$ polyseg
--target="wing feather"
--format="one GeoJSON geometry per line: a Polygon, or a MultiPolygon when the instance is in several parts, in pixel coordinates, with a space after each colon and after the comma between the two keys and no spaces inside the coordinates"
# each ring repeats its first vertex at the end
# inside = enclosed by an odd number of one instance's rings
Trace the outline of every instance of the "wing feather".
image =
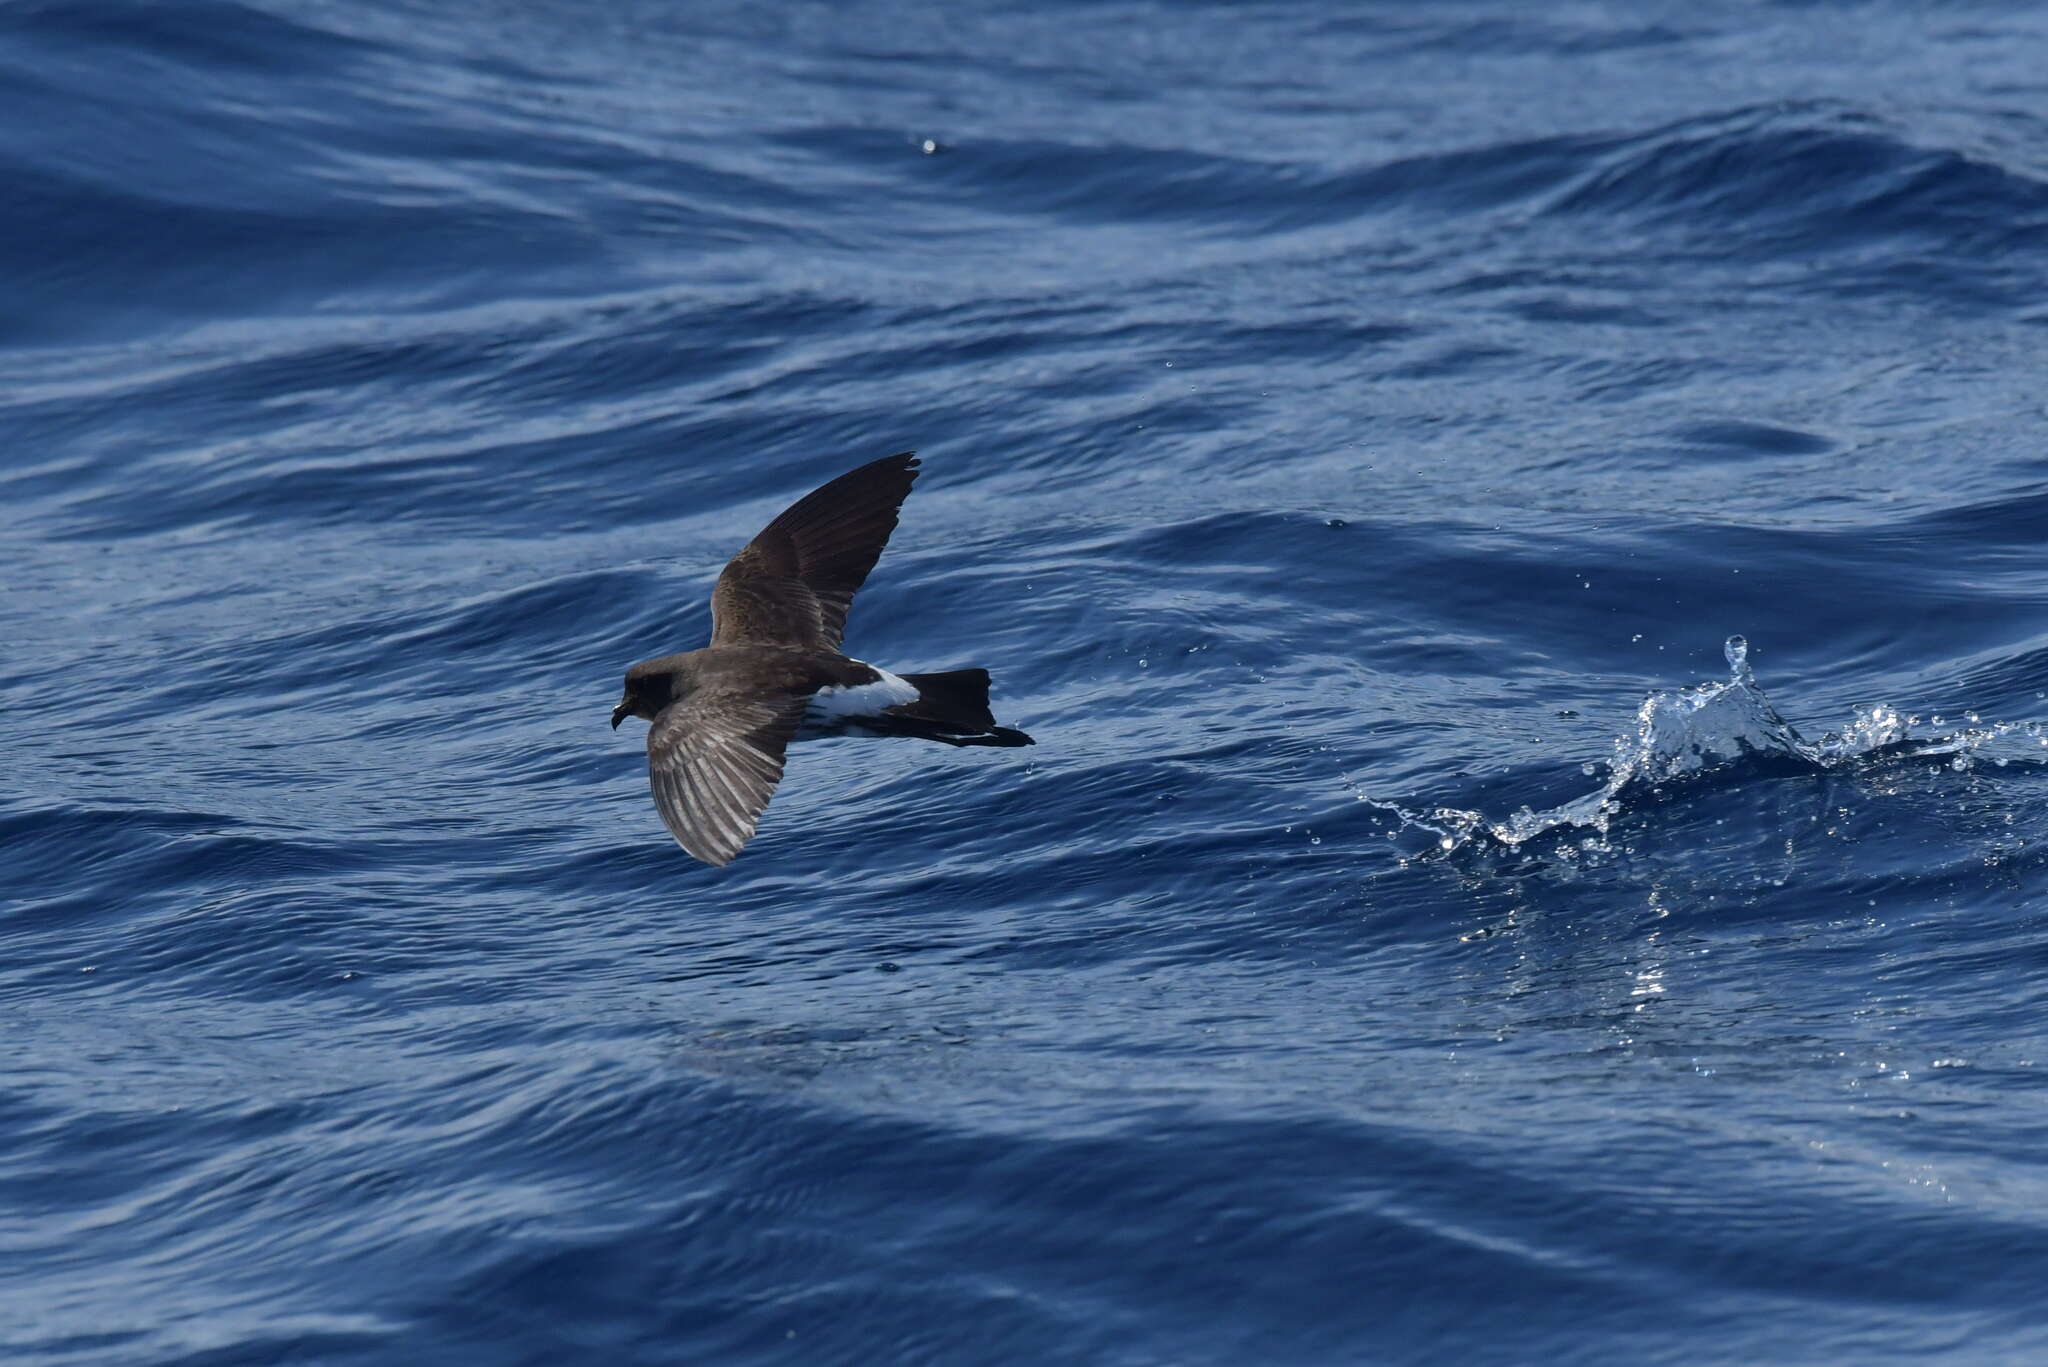
{"type": "Polygon", "coordinates": [[[728,865],[748,842],[782,775],[786,748],[804,710],[805,698],[794,694],[763,698],[715,691],[696,693],[660,711],[648,733],[650,785],[657,808],[673,837],[691,856],[714,866],[728,865]]]}
{"type": "Polygon", "coordinates": [[[767,525],[724,569],[712,596],[712,645],[771,644],[810,649],[837,650],[851,601],[873,567],[897,524],[899,509],[918,473],[916,454],[905,452],[858,467],[806,495],[767,525]]]}

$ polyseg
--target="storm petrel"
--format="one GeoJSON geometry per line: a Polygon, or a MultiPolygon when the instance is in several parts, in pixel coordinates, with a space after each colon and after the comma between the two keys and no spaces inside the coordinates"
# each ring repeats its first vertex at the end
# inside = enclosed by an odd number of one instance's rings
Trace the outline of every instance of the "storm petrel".
{"type": "Polygon", "coordinates": [[[1035,743],[1024,732],[997,725],[988,707],[989,674],[980,668],[901,676],[841,653],[840,644],[850,602],[879,558],[918,471],[916,454],[906,452],[858,467],[813,491],[776,517],[722,571],[711,598],[712,632],[709,647],[636,663],[626,673],[623,697],[611,716],[614,730],[627,715],[647,719],[650,780],[655,804],[672,835],[689,854],[708,864],[726,866],[748,842],[783,773],[787,744],[833,736],[911,737],[960,746],[1021,746],[1035,743]]]}

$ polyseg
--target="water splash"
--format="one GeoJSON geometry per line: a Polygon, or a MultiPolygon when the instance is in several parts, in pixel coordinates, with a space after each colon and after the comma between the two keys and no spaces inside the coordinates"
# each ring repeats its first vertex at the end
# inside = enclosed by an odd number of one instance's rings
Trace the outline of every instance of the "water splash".
{"type": "MultiPolygon", "coordinates": [[[[2048,759],[2048,735],[2040,722],[1983,724],[1971,713],[1967,729],[1924,733],[1920,717],[1904,715],[1886,704],[1863,707],[1842,729],[1808,741],[1779,711],[1755,681],[1746,639],[1738,634],[1725,642],[1730,679],[1648,694],[1638,710],[1634,729],[1616,740],[1606,782],[1594,791],[1541,811],[1526,806],[1496,822],[1473,810],[1443,807],[1420,814],[1361,793],[1359,799],[1397,816],[1407,831],[1427,837],[1437,853],[1447,853],[1478,843],[1513,849],[1553,831],[1584,830],[1576,848],[1591,852],[1604,849],[1612,822],[1645,794],[1713,772],[1738,767],[1781,772],[1819,772],[1876,760],[1948,757],[1952,768],[1966,769],[1982,758],[2003,766],[2019,754],[2038,761],[2048,759]]],[[[1928,724],[1939,729],[1944,719],[1936,716],[1928,724]]]]}

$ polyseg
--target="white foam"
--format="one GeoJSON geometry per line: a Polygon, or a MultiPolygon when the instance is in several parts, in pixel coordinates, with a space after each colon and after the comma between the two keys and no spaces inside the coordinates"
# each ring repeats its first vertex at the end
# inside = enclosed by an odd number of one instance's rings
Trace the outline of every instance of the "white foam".
{"type": "Polygon", "coordinates": [[[1725,649],[1731,672],[1729,680],[1649,695],[1639,707],[1635,729],[1617,740],[1607,782],[1598,789],[1544,811],[1524,808],[1497,822],[1476,811],[1441,807],[1422,815],[1357,791],[1357,798],[1396,816],[1405,827],[1431,836],[1437,849],[1446,853],[1478,840],[1513,848],[1550,832],[1579,828],[1590,831],[1589,850],[1604,842],[1611,824],[1638,791],[1728,765],[1765,760],[1810,767],[1816,772],[1870,759],[1951,757],[1951,767],[1966,768],[1980,752],[1999,765],[2008,762],[2002,751],[2016,743],[2048,747],[2048,733],[2040,723],[1995,723],[1954,732],[1916,733],[1917,717],[1904,717],[1888,706],[1864,707],[1843,730],[1809,742],[1784,718],[1755,682],[1744,637],[1729,637],[1725,649]]]}

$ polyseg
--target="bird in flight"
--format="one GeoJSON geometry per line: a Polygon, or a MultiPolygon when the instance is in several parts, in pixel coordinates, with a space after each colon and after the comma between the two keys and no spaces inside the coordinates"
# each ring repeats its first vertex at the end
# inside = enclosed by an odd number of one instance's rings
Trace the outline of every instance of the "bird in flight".
{"type": "Polygon", "coordinates": [[[654,803],[671,834],[688,853],[709,865],[725,866],[746,846],[783,773],[786,747],[794,741],[837,736],[910,737],[959,746],[1021,746],[1035,743],[1025,732],[997,725],[988,706],[989,674],[982,668],[900,675],[841,653],[840,646],[849,605],[883,550],[918,471],[916,454],[906,452],[860,466],[813,491],[781,513],[727,564],[713,590],[710,646],[631,665],[611,725],[633,715],[652,722],[646,743],[654,803]]]}

